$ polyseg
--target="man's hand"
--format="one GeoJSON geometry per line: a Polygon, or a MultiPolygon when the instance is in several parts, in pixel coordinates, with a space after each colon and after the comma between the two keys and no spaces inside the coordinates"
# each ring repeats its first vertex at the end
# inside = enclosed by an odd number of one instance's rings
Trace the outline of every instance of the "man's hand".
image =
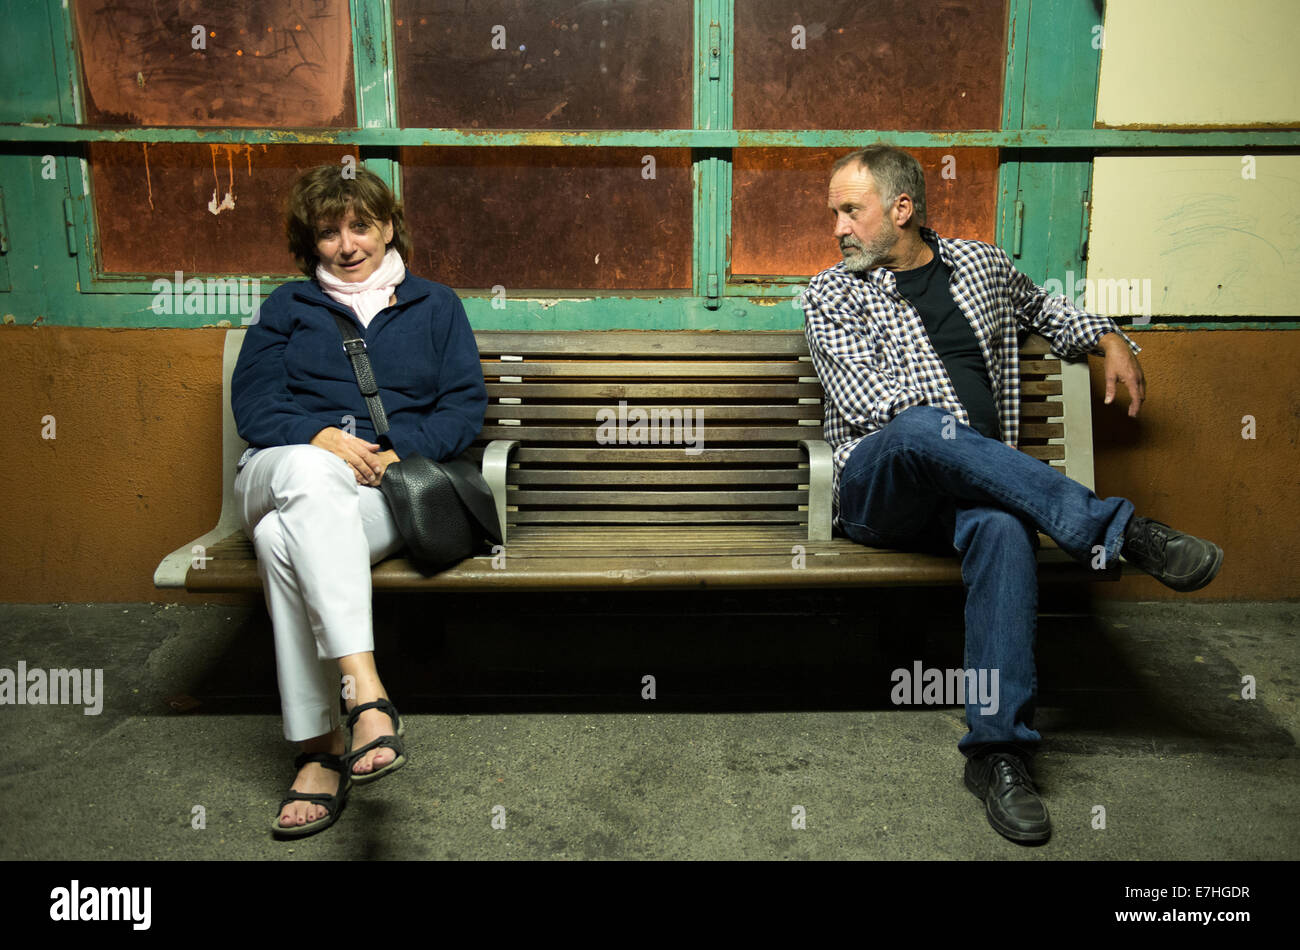
{"type": "Polygon", "coordinates": [[[1115,399],[1117,381],[1122,381],[1128,389],[1130,396],[1129,417],[1136,417],[1145,398],[1145,384],[1143,372],[1137,359],[1121,336],[1114,333],[1107,333],[1100,338],[1099,345],[1105,353],[1104,369],[1106,388],[1104,403],[1108,405],[1115,399]]]}
{"type": "Polygon", "coordinates": [[[359,484],[378,486],[384,468],[397,457],[391,451],[379,452],[382,446],[359,439],[336,427],[321,429],[313,438],[310,444],[324,449],[339,457],[348,464],[359,484]],[[384,455],[391,455],[394,459],[384,460],[384,455]]]}

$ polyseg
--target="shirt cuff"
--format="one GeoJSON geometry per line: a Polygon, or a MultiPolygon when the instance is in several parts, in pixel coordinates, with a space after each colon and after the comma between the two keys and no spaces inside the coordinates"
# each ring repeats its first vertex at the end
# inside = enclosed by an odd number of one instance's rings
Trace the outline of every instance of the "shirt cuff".
{"type": "Polygon", "coordinates": [[[1099,355],[1104,355],[1104,350],[1101,349],[1100,342],[1102,337],[1109,333],[1115,333],[1127,344],[1132,353],[1136,354],[1141,352],[1141,348],[1112,321],[1111,326],[1107,328],[1102,328],[1094,340],[1090,351],[1099,355]]]}

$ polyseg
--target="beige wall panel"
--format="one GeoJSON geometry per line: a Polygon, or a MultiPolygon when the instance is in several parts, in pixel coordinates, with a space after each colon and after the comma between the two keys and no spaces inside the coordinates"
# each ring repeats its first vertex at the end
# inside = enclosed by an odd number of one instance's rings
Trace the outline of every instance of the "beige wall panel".
{"type": "Polygon", "coordinates": [[[1160,316],[1248,316],[1296,318],[1300,313],[1300,156],[1260,154],[1245,162],[1242,155],[1205,155],[1189,156],[1098,156],[1094,167],[1088,279],[1099,290],[1105,281],[1139,282],[1126,310],[1108,309],[1100,293],[1089,297],[1090,304],[1107,313],[1148,313],[1160,316]]]}
{"type": "Polygon", "coordinates": [[[1097,113],[1098,124],[1113,126],[1144,125],[1245,126],[1300,123],[1300,60],[1294,47],[1300,31],[1300,1],[1281,0],[1107,0],[1097,113]]]}

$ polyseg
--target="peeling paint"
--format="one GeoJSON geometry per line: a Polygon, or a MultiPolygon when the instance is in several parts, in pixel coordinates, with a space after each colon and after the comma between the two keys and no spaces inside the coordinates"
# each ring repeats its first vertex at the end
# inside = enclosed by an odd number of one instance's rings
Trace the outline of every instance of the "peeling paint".
{"type": "Polygon", "coordinates": [[[234,210],[235,206],[234,198],[228,190],[219,204],[217,200],[217,190],[214,189],[211,199],[207,206],[208,210],[215,216],[220,214],[224,210],[234,210]]]}
{"type": "Polygon", "coordinates": [[[144,154],[144,162],[146,174],[146,178],[148,193],[148,201],[151,210],[155,210],[152,194],[151,176],[150,171],[148,153],[148,143],[142,143],[142,147],[144,154]]]}
{"type": "Polygon", "coordinates": [[[979,147],[1113,150],[1117,149],[1254,148],[1282,149],[1300,147],[1300,131],[1275,128],[1231,130],[1172,129],[1036,128],[995,131],[939,132],[860,130],[813,130],[795,131],[676,129],[573,131],[529,131],[423,128],[393,128],[378,120],[356,129],[287,130],[268,128],[98,128],[48,123],[0,123],[0,141],[27,142],[150,142],[250,144],[332,144],[374,147],[435,146],[474,147],[540,147],[571,146],[693,148],[807,147],[812,148],[853,148],[865,140],[887,137],[903,148],[979,147]]]}

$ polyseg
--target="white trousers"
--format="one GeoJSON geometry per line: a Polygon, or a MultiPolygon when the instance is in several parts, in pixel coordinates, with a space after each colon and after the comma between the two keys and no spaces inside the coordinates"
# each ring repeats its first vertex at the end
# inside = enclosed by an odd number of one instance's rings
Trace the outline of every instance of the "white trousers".
{"type": "Polygon", "coordinates": [[[339,657],[373,650],[373,639],[370,565],[397,551],[403,543],[389,506],[379,489],[357,484],[348,464],[325,449],[303,444],[262,449],[251,457],[235,479],[234,490],[243,529],[253,541],[273,629],[285,738],[299,742],[330,732],[339,725],[340,686],[339,657]]]}

